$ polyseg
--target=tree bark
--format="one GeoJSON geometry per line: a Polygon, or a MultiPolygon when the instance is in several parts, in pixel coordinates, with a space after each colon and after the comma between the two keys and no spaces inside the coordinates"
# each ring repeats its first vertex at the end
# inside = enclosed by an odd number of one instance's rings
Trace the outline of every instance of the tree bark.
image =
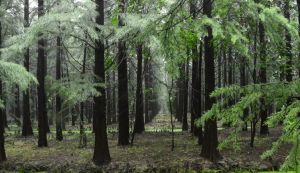
{"type": "MultiPolygon", "coordinates": [[[[266,48],[265,33],[265,29],[262,23],[263,22],[259,22],[259,32],[260,50],[260,71],[259,76],[260,74],[260,83],[263,84],[267,83],[266,58],[266,48]]],[[[265,123],[267,119],[268,113],[264,97],[263,99],[262,97],[261,102],[260,114],[261,120],[261,124],[260,133],[261,135],[265,135],[269,133],[268,127],[265,123]]]]}
{"type": "MultiPolygon", "coordinates": [[[[111,161],[108,145],[107,133],[106,116],[106,95],[105,88],[100,86],[95,87],[99,93],[100,91],[101,96],[95,96],[94,99],[95,106],[94,109],[95,133],[95,143],[93,160],[96,165],[100,165],[108,163],[111,161]]],[[[95,57],[95,67],[94,72],[96,76],[96,83],[105,83],[105,63],[104,50],[105,52],[104,43],[100,40],[96,40],[95,57]]],[[[98,13],[96,19],[96,23],[100,25],[104,25],[104,0],[96,0],[96,6],[97,4],[96,10],[98,13]]],[[[99,28],[95,30],[99,33],[99,28]]]]}
{"type": "Polygon", "coordinates": [[[139,45],[138,45],[136,50],[137,54],[138,65],[137,68],[137,79],[136,98],[136,113],[134,129],[134,133],[142,133],[144,130],[145,132],[144,119],[144,109],[143,90],[143,76],[142,72],[143,68],[142,69],[143,63],[143,45],[141,44],[139,45]]]}
{"type": "MultiPolygon", "coordinates": [[[[84,124],[84,113],[86,104],[83,102],[81,102],[80,105],[80,147],[85,147],[87,142],[87,138],[85,133],[84,124]]],[[[83,76],[86,72],[86,66],[87,50],[87,44],[85,44],[84,49],[83,61],[82,70],[82,74],[83,76]]]]}
{"type": "Polygon", "coordinates": [[[150,75],[149,70],[150,66],[150,62],[149,58],[145,58],[144,63],[144,79],[145,87],[144,85],[145,90],[144,95],[144,104],[145,118],[145,122],[146,124],[150,122],[151,120],[149,113],[150,109],[149,111],[150,100],[149,102],[150,98],[150,86],[149,79],[150,75]]]}
{"type": "MultiPolygon", "coordinates": [[[[4,143],[5,143],[4,134],[4,113],[2,109],[0,111],[0,163],[4,162],[6,159],[6,155],[4,143]]],[[[2,48],[2,24],[0,20],[0,48],[2,48]]],[[[0,98],[3,99],[3,90],[2,81],[0,78],[0,98]]],[[[0,7],[2,4],[2,0],[0,0],[0,7]]],[[[1,56],[1,51],[0,53],[0,58],[1,56]]]]}
{"type": "MultiPolygon", "coordinates": [[[[127,62],[126,47],[126,43],[122,40],[120,40],[118,44],[118,79],[118,101],[119,119],[118,117],[119,123],[119,127],[118,144],[122,146],[123,145],[129,145],[129,113],[128,92],[128,75],[127,62]]],[[[121,13],[125,13],[125,0],[121,0],[119,7],[121,12],[121,13]]],[[[125,26],[120,15],[119,17],[119,27],[125,26]]]]}
{"type": "MultiPolygon", "coordinates": [[[[298,14],[298,34],[300,37],[300,0],[297,0],[297,4],[298,14]]],[[[298,62],[300,62],[300,42],[298,45],[298,62]]],[[[300,79],[300,66],[299,64],[298,71],[298,75],[300,79]]]]}
{"type": "MultiPolygon", "coordinates": [[[[56,96],[56,140],[61,141],[63,140],[62,127],[62,110],[61,112],[62,107],[61,98],[58,93],[56,96]]],[[[61,38],[59,35],[57,38],[57,44],[56,67],[56,79],[59,83],[61,79],[61,38]]]]}
{"type": "Polygon", "coordinates": [[[14,114],[16,122],[17,125],[20,126],[21,126],[21,114],[20,99],[20,90],[18,85],[16,85],[15,90],[15,98],[14,96],[15,100],[15,111],[14,113],[16,114],[14,114]]]}
{"type": "Polygon", "coordinates": [[[116,96],[116,89],[115,85],[116,81],[116,75],[115,71],[113,71],[112,76],[112,85],[113,83],[112,88],[112,103],[111,107],[112,111],[112,123],[116,123],[117,121],[117,111],[116,96]]]}
{"type": "MultiPolygon", "coordinates": [[[[188,110],[188,91],[189,85],[188,87],[189,77],[189,57],[188,57],[186,61],[185,66],[184,74],[183,89],[183,107],[182,124],[182,129],[183,131],[187,131],[188,129],[188,122],[187,118],[188,110]]],[[[189,56],[189,52],[188,52],[187,56],[189,56]]]]}
{"type": "MultiPolygon", "coordinates": [[[[205,110],[207,110],[211,109],[213,104],[215,101],[215,99],[210,97],[210,94],[214,91],[215,87],[215,74],[214,57],[214,53],[213,38],[212,29],[210,26],[206,26],[207,32],[208,30],[208,34],[204,39],[204,44],[205,50],[204,54],[205,58],[205,110]]],[[[218,149],[217,150],[218,144],[217,127],[217,123],[215,118],[212,118],[205,122],[205,128],[201,156],[214,162],[219,159],[220,155],[218,149]]],[[[208,16],[210,19],[212,16],[212,5],[213,1],[211,0],[204,0],[203,3],[203,14],[208,16]]]]}
{"type": "MultiPolygon", "coordinates": [[[[291,35],[287,29],[286,31],[285,37],[286,43],[286,53],[287,61],[286,78],[287,82],[291,82],[293,79],[293,65],[292,44],[292,40],[291,35]]],[[[285,0],[284,3],[284,14],[285,18],[287,18],[290,22],[290,0],[285,0]]]]}
{"type": "MultiPolygon", "coordinates": [[[[42,35],[43,34],[39,34],[38,47],[38,57],[37,74],[37,78],[39,83],[38,88],[38,146],[41,147],[46,147],[48,146],[47,139],[47,117],[46,119],[47,114],[46,97],[45,88],[45,84],[46,68],[45,70],[46,64],[46,60],[44,46],[45,48],[45,41],[42,35]]],[[[42,0],[38,0],[38,14],[39,18],[43,16],[44,14],[44,1],[42,0]]]]}
{"type": "MultiPolygon", "coordinates": [[[[23,92],[23,121],[22,132],[22,136],[32,136],[33,134],[31,119],[30,106],[30,88],[27,89],[27,90],[23,92]]],[[[24,0],[24,27],[27,28],[29,27],[29,0],[24,0]]],[[[29,67],[30,63],[30,52],[29,48],[27,48],[24,55],[24,66],[28,72],[30,71],[29,67]]]]}

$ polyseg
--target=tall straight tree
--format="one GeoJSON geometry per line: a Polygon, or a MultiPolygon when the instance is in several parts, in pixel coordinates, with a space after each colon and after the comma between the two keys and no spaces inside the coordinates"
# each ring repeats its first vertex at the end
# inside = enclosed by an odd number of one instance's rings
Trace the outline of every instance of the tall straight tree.
{"type": "MultiPolygon", "coordinates": [[[[197,45],[194,46],[192,50],[192,85],[191,112],[191,132],[196,136],[200,135],[200,128],[198,128],[195,124],[195,120],[200,117],[201,111],[201,82],[200,77],[201,79],[201,73],[199,65],[201,60],[200,59],[199,55],[198,57],[197,45]]],[[[194,12],[195,5],[196,4],[191,3],[190,7],[194,12]]]]}
{"type": "MultiPolygon", "coordinates": [[[[106,116],[106,95],[105,88],[100,86],[95,87],[100,94],[100,95],[94,97],[94,112],[95,132],[95,142],[93,160],[96,165],[100,165],[108,163],[111,160],[108,145],[107,133],[106,116]]],[[[96,76],[96,83],[105,83],[105,63],[104,50],[105,52],[104,44],[102,40],[96,39],[95,57],[95,61],[94,72],[96,76]]],[[[96,22],[99,25],[104,25],[104,0],[96,0],[96,9],[97,13],[96,22]]],[[[99,32],[99,30],[97,27],[96,31],[99,32]]]]}
{"type": "MultiPolygon", "coordinates": [[[[62,112],[61,110],[62,106],[62,102],[61,98],[58,93],[56,96],[56,140],[61,141],[63,140],[62,127],[62,112]]],[[[61,56],[62,52],[61,47],[61,38],[59,35],[57,38],[56,62],[56,79],[59,83],[61,79],[61,56]]]]}
{"type": "MultiPolygon", "coordinates": [[[[118,121],[119,119],[119,127],[118,144],[121,145],[129,145],[129,113],[128,92],[128,76],[127,61],[126,44],[123,40],[119,40],[118,45],[118,76],[118,106],[119,116],[118,121]]],[[[125,6],[126,2],[125,0],[121,0],[119,5],[120,11],[121,13],[125,13],[125,6]]],[[[119,27],[125,26],[124,25],[122,18],[120,14],[119,19],[119,27]]]]}
{"type": "Polygon", "coordinates": [[[143,74],[142,76],[143,67],[142,69],[143,63],[143,45],[141,44],[140,43],[137,47],[136,51],[137,53],[138,66],[137,71],[137,79],[136,98],[136,113],[134,129],[134,133],[141,133],[145,130],[144,121],[144,109],[143,90],[143,74]]]}
{"type": "MultiPolygon", "coordinates": [[[[297,0],[297,4],[298,14],[298,35],[300,35],[300,0],[297,0]]],[[[298,43],[298,63],[299,61],[298,69],[298,73],[300,79],[300,43],[298,43]]]]}
{"type": "MultiPolygon", "coordinates": [[[[39,82],[38,89],[38,139],[38,146],[41,147],[46,147],[48,146],[47,139],[47,129],[48,131],[47,117],[46,96],[45,89],[46,63],[45,48],[44,50],[45,45],[45,41],[42,34],[39,34],[38,47],[38,57],[37,74],[38,84],[39,82]]],[[[38,17],[41,18],[44,14],[44,0],[38,0],[38,17]]]]}
{"type": "MultiPolygon", "coordinates": [[[[207,36],[205,36],[204,41],[204,45],[205,73],[205,110],[209,110],[213,107],[212,106],[215,101],[215,99],[210,97],[211,93],[214,91],[215,87],[215,77],[214,54],[214,50],[212,29],[210,26],[206,26],[207,32],[208,32],[207,36]]],[[[205,127],[204,133],[203,144],[201,154],[203,157],[208,159],[212,161],[216,161],[220,156],[218,149],[217,150],[218,144],[217,127],[217,123],[215,118],[206,121],[205,124],[204,129],[205,127]]],[[[212,18],[212,14],[213,0],[204,0],[203,3],[203,14],[210,18],[212,18]]]]}
{"type": "Polygon", "coordinates": [[[15,100],[15,112],[14,112],[15,114],[16,122],[18,126],[21,126],[21,114],[20,99],[20,89],[18,85],[16,85],[15,90],[15,98],[14,96],[15,100]]]}
{"type": "MultiPolygon", "coordinates": [[[[6,156],[4,142],[5,142],[4,137],[4,113],[1,108],[0,113],[0,163],[1,163],[6,160],[6,156]]],[[[0,20],[0,48],[2,48],[2,24],[0,20]]],[[[3,92],[2,79],[0,79],[0,98],[3,99],[3,92]]],[[[2,0],[0,0],[0,8],[2,4],[2,0]]],[[[1,56],[1,51],[0,53],[0,58],[1,56]]]]}
{"type": "MultiPolygon", "coordinates": [[[[22,136],[29,136],[33,135],[32,125],[31,124],[31,120],[30,115],[31,117],[30,110],[30,99],[29,92],[30,94],[30,89],[27,89],[23,94],[23,117],[22,132],[22,136]]],[[[24,0],[24,27],[27,28],[29,27],[29,0],[24,0]]],[[[28,47],[25,51],[24,58],[24,66],[29,73],[29,65],[30,51],[28,47]]]]}
{"type": "Polygon", "coordinates": [[[149,123],[150,121],[149,107],[150,107],[149,101],[150,99],[150,94],[149,90],[150,88],[149,77],[150,79],[149,75],[150,75],[149,73],[150,69],[149,71],[150,62],[149,57],[148,57],[144,59],[144,86],[145,84],[144,89],[145,87],[144,92],[145,90],[144,95],[144,105],[145,119],[145,123],[149,123]]]}
{"type": "MultiPolygon", "coordinates": [[[[286,78],[287,81],[290,82],[293,80],[293,72],[292,65],[293,67],[292,45],[292,41],[291,34],[286,30],[285,38],[286,44],[285,57],[286,55],[287,61],[286,78]]],[[[290,0],[285,0],[284,3],[284,14],[285,18],[287,18],[290,22],[290,0]]]]}
{"type": "Polygon", "coordinates": [[[188,49],[188,53],[187,55],[188,57],[185,64],[184,77],[182,93],[183,95],[183,106],[182,123],[182,129],[183,131],[187,131],[188,129],[188,120],[187,116],[188,112],[188,98],[189,82],[189,59],[190,53],[188,49]]]}
{"type": "MultiPolygon", "coordinates": [[[[84,112],[86,104],[83,102],[81,102],[80,105],[80,147],[85,147],[86,145],[86,136],[84,128],[84,112]]],[[[82,75],[85,75],[86,71],[86,67],[87,51],[87,44],[85,44],[84,49],[83,61],[82,70],[82,75]]]]}
{"type": "MultiPolygon", "coordinates": [[[[267,79],[266,60],[266,47],[265,32],[265,28],[262,22],[260,20],[259,23],[258,29],[259,39],[259,49],[260,65],[260,69],[259,73],[260,79],[260,83],[265,84],[263,83],[267,83],[267,79]]],[[[260,112],[261,124],[260,133],[261,135],[265,135],[269,133],[268,126],[265,122],[266,122],[268,114],[266,104],[264,99],[261,99],[261,105],[260,112]]]]}

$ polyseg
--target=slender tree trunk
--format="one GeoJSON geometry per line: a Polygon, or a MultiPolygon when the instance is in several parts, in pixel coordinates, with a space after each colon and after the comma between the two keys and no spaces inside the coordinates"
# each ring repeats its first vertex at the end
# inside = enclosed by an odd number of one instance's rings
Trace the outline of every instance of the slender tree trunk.
{"type": "MultiPolygon", "coordinates": [[[[298,34],[300,37],[300,0],[297,0],[297,4],[298,14],[298,34]]],[[[298,70],[298,75],[300,79],[300,42],[298,45],[298,61],[299,65],[298,70]]]]}
{"type": "MultiPolygon", "coordinates": [[[[3,114],[4,116],[3,111],[0,111],[0,121],[1,119],[0,126],[0,163],[1,163],[6,160],[6,155],[4,143],[5,143],[4,134],[4,124],[2,120],[4,119],[3,114]]],[[[2,81],[0,81],[0,92],[1,98],[3,93],[2,86],[2,81]]],[[[1,32],[1,28],[2,30],[1,25],[1,21],[0,24],[0,34],[1,32]]],[[[0,48],[1,46],[1,35],[0,37],[0,48]]]]}
{"type": "MultiPolygon", "coordinates": [[[[84,118],[85,104],[86,103],[82,102],[80,104],[80,147],[85,147],[87,143],[87,139],[84,128],[84,118]]],[[[87,50],[87,46],[85,43],[84,51],[83,62],[82,70],[82,74],[83,76],[86,72],[86,66],[87,50]]]]}
{"type": "Polygon", "coordinates": [[[226,87],[227,85],[227,72],[228,74],[227,69],[227,53],[226,55],[227,51],[226,53],[226,47],[224,47],[223,54],[223,72],[224,76],[223,77],[223,87],[226,87]]]}
{"type": "MultiPolygon", "coordinates": [[[[198,68],[196,88],[198,89],[196,95],[198,106],[197,110],[196,108],[197,118],[200,118],[202,114],[203,105],[202,104],[202,95],[203,97],[202,90],[202,78],[203,74],[202,69],[203,51],[203,42],[201,41],[200,43],[198,63],[198,68]]],[[[196,130],[198,129],[198,144],[201,145],[203,144],[203,133],[202,126],[199,126],[196,130]]],[[[197,131],[195,131],[196,132],[197,134],[197,131]]]]}
{"type": "MultiPolygon", "coordinates": [[[[205,54],[204,53],[205,59],[205,110],[207,110],[211,109],[213,104],[215,101],[215,99],[210,97],[210,94],[214,91],[215,87],[215,78],[214,55],[214,50],[213,39],[212,28],[209,26],[206,27],[208,34],[205,38],[204,40],[205,54]]],[[[202,148],[201,155],[202,156],[212,161],[216,161],[220,156],[218,149],[217,150],[218,144],[217,127],[217,123],[215,118],[211,119],[210,119],[205,122],[205,128],[202,148]]],[[[208,16],[210,19],[212,16],[212,5],[213,1],[211,0],[204,0],[203,3],[203,14],[208,16]]]]}
{"type": "MultiPolygon", "coordinates": [[[[265,84],[263,83],[267,83],[266,64],[266,49],[265,34],[265,30],[263,25],[260,21],[259,24],[259,32],[260,50],[260,83],[265,84]]],[[[260,133],[261,135],[265,135],[269,133],[268,127],[265,123],[267,119],[268,113],[264,97],[261,100],[261,106],[260,110],[261,124],[260,133]]]]}
{"type": "MultiPolygon", "coordinates": [[[[198,118],[201,113],[201,81],[199,81],[201,77],[201,67],[199,67],[199,66],[201,59],[199,58],[202,58],[198,56],[197,47],[196,48],[197,45],[196,44],[192,50],[192,95],[191,114],[191,132],[196,136],[200,135],[199,134],[199,129],[195,124],[195,120],[198,118]]],[[[194,11],[195,4],[191,4],[190,6],[192,6],[189,8],[194,8],[190,10],[192,10],[194,11]]]]}
{"type": "MultiPolygon", "coordinates": [[[[240,86],[242,87],[246,86],[246,70],[245,65],[246,65],[245,63],[246,59],[245,57],[241,57],[240,60],[240,86]]],[[[243,131],[247,131],[247,122],[246,120],[248,116],[249,109],[247,108],[245,109],[244,110],[242,120],[244,121],[244,125],[242,129],[243,131]]],[[[241,97],[245,96],[242,93],[241,97]]]]}
{"type": "MultiPolygon", "coordinates": [[[[101,96],[95,96],[94,99],[95,106],[94,109],[95,133],[95,142],[93,160],[96,165],[100,165],[104,164],[109,163],[111,159],[108,144],[107,134],[106,115],[106,111],[105,88],[100,86],[95,87],[99,93],[100,91],[101,96]]],[[[105,65],[104,50],[105,52],[104,43],[100,40],[96,40],[95,57],[95,67],[94,72],[97,77],[95,82],[105,83],[105,65]]],[[[96,6],[97,4],[96,10],[98,14],[96,18],[96,23],[100,25],[104,25],[104,0],[96,0],[96,6]]],[[[100,29],[96,29],[98,33],[100,29]]]]}
{"type": "MultiPolygon", "coordinates": [[[[46,68],[45,70],[46,62],[45,51],[44,49],[45,45],[45,41],[42,35],[43,34],[39,34],[38,49],[38,57],[37,74],[37,78],[39,83],[38,88],[38,146],[41,147],[46,147],[48,146],[47,139],[47,117],[46,119],[47,114],[46,97],[45,88],[45,84],[46,68]]],[[[38,14],[39,18],[43,16],[44,14],[44,1],[42,0],[38,0],[38,14]]]]}
{"type": "Polygon", "coordinates": [[[20,99],[20,90],[18,85],[16,85],[15,90],[15,113],[14,117],[15,115],[16,124],[19,126],[21,126],[21,114],[20,99]]]}
{"type": "Polygon", "coordinates": [[[150,91],[149,76],[150,78],[149,74],[150,76],[149,70],[150,66],[150,62],[149,58],[145,58],[144,63],[144,79],[145,87],[144,85],[145,90],[144,95],[144,100],[145,122],[146,124],[150,122],[149,107],[150,91]]]}
{"type": "Polygon", "coordinates": [[[109,126],[112,122],[112,108],[111,110],[112,106],[111,108],[112,102],[112,88],[111,75],[108,73],[107,72],[106,79],[107,87],[106,92],[107,100],[106,98],[107,103],[106,105],[107,123],[109,126]]]}
{"type": "MultiPolygon", "coordinates": [[[[182,129],[183,131],[187,131],[188,129],[188,122],[187,118],[188,110],[188,91],[189,85],[188,87],[189,77],[189,58],[187,58],[187,60],[185,64],[184,78],[184,82],[183,85],[184,83],[182,90],[183,88],[183,107],[182,124],[182,129]]],[[[189,56],[189,52],[188,50],[188,55],[186,56],[189,56]]]]}
{"type": "MultiPolygon", "coordinates": [[[[24,92],[23,93],[23,117],[22,136],[29,136],[33,135],[32,125],[31,121],[30,104],[30,88],[29,88],[24,92]]],[[[29,27],[29,0],[24,0],[24,27],[27,28],[29,27]]],[[[30,71],[29,66],[30,62],[30,52],[29,48],[27,48],[24,55],[24,66],[28,72],[30,71]]]]}
{"type": "Polygon", "coordinates": [[[115,71],[113,71],[112,76],[112,85],[113,83],[112,88],[112,106],[111,104],[112,108],[111,107],[112,111],[112,123],[116,123],[117,121],[117,111],[116,96],[116,89],[115,85],[116,81],[116,75],[115,71]]]}
{"type": "MultiPolygon", "coordinates": [[[[0,163],[4,162],[6,160],[6,156],[4,142],[5,144],[4,133],[4,113],[2,109],[0,111],[0,163]]],[[[2,24],[0,20],[0,48],[2,48],[2,24]]],[[[1,78],[0,81],[0,98],[3,99],[3,88],[1,78]]],[[[2,4],[2,0],[0,0],[0,7],[2,4]]],[[[1,51],[0,53],[0,58],[1,56],[1,51]]]]}
{"type": "MultiPolygon", "coordinates": [[[[61,98],[58,93],[56,96],[56,140],[61,141],[63,140],[62,127],[62,110],[61,112],[62,107],[61,98]]],[[[59,83],[61,79],[61,38],[59,35],[57,38],[57,47],[56,64],[56,79],[59,83]]]]}
{"type": "Polygon", "coordinates": [[[145,130],[144,121],[144,111],[143,92],[143,76],[142,72],[143,68],[142,69],[143,63],[143,45],[141,44],[137,46],[137,58],[138,62],[137,73],[137,79],[136,98],[136,113],[134,129],[134,133],[141,133],[145,130]]]}
{"type": "Polygon", "coordinates": [[[176,111],[176,115],[175,115],[179,122],[183,122],[184,110],[185,104],[184,106],[185,95],[184,91],[185,83],[185,70],[186,62],[185,64],[184,62],[180,64],[179,71],[180,74],[178,79],[177,80],[177,100],[176,111]]]}
{"type": "MultiPolygon", "coordinates": [[[[292,42],[291,33],[290,35],[289,31],[286,31],[285,39],[286,39],[286,50],[287,64],[286,75],[286,79],[289,83],[290,82],[293,80],[293,63],[292,46],[292,42]]],[[[285,18],[287,18],[290,22],[290,0],[285,0],[284,3],[284,14],[285,18]]]]}
{"type": "MultiPolygon", "coordinates": [[[[119,123],[119,129],[118,144],[121,145],[129,145],[129,113],[128,92],[128,75],[127,62],[126,47],[126,43],[122,40],[120,40],[118,44],[118,93],[119,97],[118,95],[119,119],[118,117],[119,123]]],[[[126,1],[125,0],[121,0],[119,7],[121,12],[121,13],[125,13],[125,5],[126,1]]],[[[119,18],[119,27],[125,26],[120,15],[119,18]]]]}

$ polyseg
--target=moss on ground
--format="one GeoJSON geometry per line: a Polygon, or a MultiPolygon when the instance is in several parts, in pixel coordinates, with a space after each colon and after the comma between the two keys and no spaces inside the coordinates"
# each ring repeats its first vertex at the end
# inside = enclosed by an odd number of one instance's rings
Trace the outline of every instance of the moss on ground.
{"type": "MultiPolygon", "coordinates": [[[[256,143],[256,147],[252,149],[248,147],[248,136],[244,134],[242,152],[237,152],[233,150],[228,150],[220,152],[224,158],[217,163],[212,163],[200,157],[201,147],[197,145],[197,139],[188,132],[183,132],[180,130],[181,124],[176,122],[175,145],[175,151],[171,153],[171,139],[170,126],[167,120],[168,116],[160,116],[151,123],[146,126],[146,132],[136,136],[134,146],[123,147],[117,146],[117,140],[116,125],[110,125],[108,137],[112,162],[108,165],[102,167],[98,167],[93,164],[91,160],[93,151],[93,135],[87,126],[87,138],[88,143],[86,148],[79,148],[79,130],[75,127],[67,127],[68,131],[64,131],[64,140],[60,142],[55,141],[55,133],[48,134],[49,147],[45,148],[37,148],[37,137],[23,138],[17,132],[19,128],[15,126],[11,126],[9,131],[6,132],[6,148],[8,161],[0,166],[2,170],[22,172],[38,172],[42,171],[57,172],[150,172],[164,172],[168,173],[179,172],[246,172],[238,170],[258,170],[261,164],[269,165],[268,161],[261,161],[259,157],[266,145],[270,145],[273,138],[262,138],[256,143]]],[[[220,136],[221,140],[231,131],[225,130],[220,131],[220,136]]],[[[272,128],[271,133],[276,134],[272,128]]],[[[51,129],[52,133],[56,130],[51,129]]]]}

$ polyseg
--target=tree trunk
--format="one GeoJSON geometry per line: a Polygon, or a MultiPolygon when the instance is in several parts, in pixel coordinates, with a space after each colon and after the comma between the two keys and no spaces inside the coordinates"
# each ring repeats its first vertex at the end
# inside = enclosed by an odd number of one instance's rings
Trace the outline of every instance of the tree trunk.
{"type": "Polygon", "coordinates": [[[14,114],[16,122],[17,125],[20,126],[21,126],[21,114],[20,99],[20,90],[18,85],[16,85],[15,90],[15,98],[14,96],[15,100],[15,111],[14,113],[16,114],[14,114]]]}
{"type": "MultiPolygon", "coordinates": [[[[263,25],[262,22],[259,22],[259,32],[260,50],[260,74],[259,72],[260,78],[260,83],[263,84],[267,83],[266,64],[266,49],[265,34],[265,30],[263,25]]],[[[268,126],[265,124],[267,119],[268,113],[264,97],[263,99],[262,97],[261,102],[260,114],[261,120],[261,124],[260,133],[261,135],[265,135],[269,133],[268,126]]]]}
{"type": "MultiPolygon", "coordinates": [[[[286,36],[285,34],[286,43],[286,47],[285,51],[286,51],[287,62],[286,77],[287,82],[291,82],[293,79],[293,62],[292,57],[293,59],[292,50],[292,41],[291,34],[286,29],[286,36]]],[[[285,18],[287,18],[290,22],[290,0],[285,0],[284,3],[284,14],[285,18]]]]}
{"type": "Polygon", "coordinates": [[[201,73],[199,70],[199,58],[197,54],[197,47],[195,46],[192,50],[192,95],[191,120],[191,132],[196,136],[198,136],[199,130],[197,126],[195,125],[195,121],[198,117],[199,118],[201,106],[201,92],[200,90],[201,84],[199,82],[199,72],[201,73]],[[200,86],[198,85],[200,84],[200,86]]]}
{"type": "Polygon", "coordinates": [[[136,113],[134,129],[134,133],[141,133],[145,130],[144,121],[144,111],[143,92],[143,77],[142,73],[143,67],[142,69],[143,63],[143,45],[141,44],[137,46],[137,58],[138,62],[137,71],[137,79],[136,98],[136,113]]]}
{"type": "MultiPolygon", "coordinates": [[[[32,125],[31,121],[30,104],[30,88],[29,88],[24,92],[23,93],[23,121],[22,132],[22,136],[29,136],[33,135],[32,125]]],[[[29,27],[29,0],[24,0],[24,27],[27,28],[29,27]]],[[[30,71],[29,67],[30,61],[30,52],[28,47],[24,55],[24,66],[28,72],[30,71]]]]}
{"type": "Polygon", "coordinates": [[[227,85],[227,72],[228,74],[227,69],[227,53],[226,55],[227,51],[226,53],[226,47],[224,47],[223,54],[223,72],[224,76],[223,77],[223,87],[226,87],[227,85]]]}
{"type": "MultiPolygon", "coordinates": [[[[246,61],[245,63],[246,59],[245,57],[241,57],[240,60],[240,86],[242,87],[246,86],[246,66],[245,68],[246,63],[246,61]]],[[[248,116],[249,109],[247,108],[245,109],[244,110],[242,120],[244,121],[244,125],[242,129],[243,131],[247,131],[247,122],[246,120],[248,116]]],[[[242,98],[245,95],[241,95],[242,98]]]]}
{"type": "Polygon", "coordinates": [[[106,97],[107,95],[106,102],[107,102],[106,105],[107,119],[107,123],[109,126],[112,122],[112,108],[111,110],[112,106],[111,108],[112,102],[112,88],[111,75],[108,73],[107,72],[106,79],[107,86],[106,93],[106,97]]]}
{"type": "MultiPolygon", "coordinates": [[[[189,77],[189,58],[187,58],[187,60],[185,64],[184,79],[183,92],[182,90],[183,94],[183,107],[182,124],[182,129],[183,131],[187,131],[188,129],[188,122],[187,118],[188,110],[188,91],[189,85],[188,87],[189,77]]],[[[189,55],[189,51],[187,55],[188,57],[189,55]]]]}
{"type": "Polygon", "coordinates": [[[150,92],[149,75],[150,75],[149,70],[150,66],[150,62],[149,58],[145,58],[144,63],[144,79],[145,87],[144,85],[145,90],[144,95],[144,106],[145,118],[145,122],[146,124],[150,122],[149,108],[150,92]]]}
{"type": "MultiPolygon", "coordinates": [[[[47,139],[47,117],[46,119],[47,114],[45,86],[45,82],[46,70],[45,68],[46,64],[45,50],[44,49],[45,45],[45,41],[42,34],[39,34],[38,47],[38,57],[37,74],[37,78],[39,83],[38,88],[38,146],[41,147],[46,147],[48,146],[47,139]]],[[[43,16],[44,14],[44,1],[42,0],[38,0],[38,14],[39,18],[43,16]]]]}
{"type": "MultiPolygon", "coordinates": [[[[5,144],[4,133],[4,113],[1,108],[0,113],[0,163],[1,163],[6,160],[6,156],[4,142],[5,144]]],[[[0,20],[0,48],[2,48],[2,24],[0,20]]],[[[3,99],[3,89],[2,82],[0,79],[0,98],[3,99]]],[[[0,0],[0,7],[2,4],[2,0],[0,0]]],[[[1,56],[1,51],[0,53],[0,58],[1,56]]]]}
{"type": "MultiPolygon", "coordinates": [[[[81,102],[80,105],[80,147],[85,147],[87,143],[87,139],[84,128],[84,117],[85,105],[87,105],[83,102],[81,102]]],[[[83,76],[86,72],[86,66],[87,50],[87,46],[85,43],[84,51],[83,62],[82,70],[82,74],[83,76]]]]}
{"type": "MultiPolygon", "coordinates": [[[[62,127],[62,110],[61,112],[62,107],[61,98],[58,93],[56,96],[56,140],[61,141],[63,140],[62,127]]],[[[57,38],[57,47],[56,64],[56,80],[59,82],[61,82],[61,38],[59,35],[57,38]]]]}
{"type": "Polygon", "coordinates": [[[112,88],[112,103],[111,107],[112,111],[112,123],[116,123],[117,121],[117,112],[116,97],[116,89],[115,85],[116,81],[116,75],[115,71],[113,71],[112,76],[112,85],[113,83],[112,88]]]}
{"type": "MultiPolygon", "coordinates": [[[[300,37],[300,0],[297,0],[297,4],[298,14],[298,34],[300,37]]],[[[298,43],[298,60],[300,63],[300,43],[298,43]]],[[[298,71],[299,79],[300,77],[300,65],[299,63],[298,71]]]]}
{"type": "MultiPolygon", "coordinates": [[[[204,43],[205,50],[204,54],[205,58],[205,110],[209,110],[213,107],[212,106],[215,101],[215,99],[210,97],[210,94],[214,91],[215,87],[215,78],[214,55],[214,51],[213,40],[212,29],[209,25],[206,28],[208,32],[208,36],[205,36],[204,43]]],[[[218,159],[219,159],[220,155],[218,149],[217,150],[218,144],[217,127],[217,123],[215,118],[211,119],[210,119],[205,122],[205,127],[203,143],[201,154],[201,156],[214,162],[218,159]]],[[[208,16],[210,19],[212,16],[212,5],[213,1],[211,0],[204,0],[203,5],[203,14],[208,16]]]]}
{"type": "MultiPolygon", "coordinates": [[[[96,165],[101,165],[107,163],[109,163],[111,159],[109,150],[108,145],[107,133],[106,116],[106,111],[105,88],[97,85],[96,89],[101,95],[94,97],[94,101],[95,105],[94,110],[95,132],[95,142],[93,160],[96,165]]],[[[105,52],[104,43],[100,40],[96,40],[95,57],[95,61],[94,72],[97,77],[96,80],[97,83],[105,83],[105,63],[104,50],[105,52]]],[[[96,0],[96,6],[97,4],[96,10],[98,14],[96,18],[96,23],[100,25],[104,25],[104,0],[96,0]]],[[[98,33],[100,29],[96,29],[98,33]]]]}
{"type": "MultiPolygon", "coordinates": [[[[122,40],[120,40],[118,44],[118,74],[118,95],[119,119],[118,117],[119,123],[119,129],[118,144],[121,145],[129,145],[129,113],[128,92],[128,75],[127,62],[126,47],[126,43],[122,40]]],[[[119,7],[122,14],[125,12],[125,0],[121,0],[119,7]]],[[[125,26],[120,15],[119,18],[119,27],[125,26]]]]}
{"type": "MultiPolygon", "coordinates": [[[[0,111],[0,121],[1,119],[0,126],[0,163],[1,163],[6,160],[6,156],[4,142],[5,144],[4,133],[4,124],[2,120],[4,119],[3,115],[3,111],[0,111]]],[[[2,86],[2,81],[0,81],[0,92],[1,98],[3,93],[2,86]]],[[[1,21],[0,23],[0,36],[1,34],[1,21]]],[[[0,37],[0,48],[1,46],[1,35],[0,37]]]]}

